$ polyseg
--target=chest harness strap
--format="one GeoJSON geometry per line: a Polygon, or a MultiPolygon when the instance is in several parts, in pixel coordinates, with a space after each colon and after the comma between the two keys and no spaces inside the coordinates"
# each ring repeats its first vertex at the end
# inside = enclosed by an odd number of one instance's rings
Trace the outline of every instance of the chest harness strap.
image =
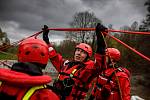
{"type": "Polygon", "coordinates": [[[48,87],[46,85],[42,85],[40,86],[36,86],[29,89],[24,96],[22,100],[29,100],[32,95],[33,95],[36,90],[42,89],[48,87]]]}

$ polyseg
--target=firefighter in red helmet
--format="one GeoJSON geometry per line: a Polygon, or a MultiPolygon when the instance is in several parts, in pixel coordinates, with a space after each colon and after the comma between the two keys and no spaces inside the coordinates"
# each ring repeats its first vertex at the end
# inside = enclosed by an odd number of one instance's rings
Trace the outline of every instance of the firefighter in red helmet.
{"type": "Polygon", "coordinates": [[[83,100],[86,96],[87,93],[89,89],[89,85],[93,79],[97,76],[98,73],[101,68],[101,56],[98,50],[95,55],[95,61],[90,60],[90,57],[92,57],[92,50],[91,46],[85,43],[79,43],[75,48],[75,50],[73,60],[64,60],[62,56],[57,52],[56,51],[47,40],[48,36],[45,35],[49,32],[47,26],[44,26],[43,31],[43,40],[47,43],[49,43],[48,45],[50,46],[49,49],[49,57],[52,63],[59,73],[58,78],[54,81],[53,86],[53,90],[59,95],[62,100],[83,100]]]}
{"type": "Polygon", "coordinates": [[[51,90],[47,88],[47,85],[50,81],[51,83],[51,77],[47,75],[43,75],[42,70],[43,69],[45,68],[48,62],[49,57],[48,54],[49,53],[48,49],[48,45],[42,40],[33,38],[23,40],[19,45],[18,54],[18,62],[14,63],[11,68],[11,69],[0,68],[0,99],[11,100],[59,100],[58,96],[51,90]]]}
{"type": "Polygon", "coordinates": [[[98,38],[97,43],[102,45],[100,45],[99,46],[101,47],[98,47],[100,52],[103,57],[102,63],[101,66],[103,66],[104,69],[101,71],[100,72],[95,81],[94,80],[94,85],[91,96],[90,96],[89,100],[130,100],[130,72],[125,68],[117,65],[117,62],[120,60],[121,54],[119,50],[115,48],[106,48],[106,43],[105,45],[104,37],[106,36],[105,32],[107,32],[107,28],[100,24],[97,24],[96,30],[97,40],[98,38]]]}
{"type": "Polygon", "coordinates": [[[114,62],[116,62],[120,60],[121,55],[119,50],[115,48],[107,48],[106,51],[106,56],[110,57],[113,61],[114,62]]]}

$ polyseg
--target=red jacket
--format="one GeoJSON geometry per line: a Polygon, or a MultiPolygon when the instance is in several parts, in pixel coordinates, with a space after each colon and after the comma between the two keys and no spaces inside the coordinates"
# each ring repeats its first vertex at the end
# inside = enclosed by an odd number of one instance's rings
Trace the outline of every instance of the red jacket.
{"type": "Polygon", "coordinates": [[[6,95],[11,97],[15,97],[16,99],[14,100],[23,100],[23,98],[30,98],[30,100],[59,100],[58,96],[49,89],[45,88],[44,84],[50,83],[51,79],[50,77],[45,75],[41,76],[30,76],[24,73],[13,71],[8,69],[0,68],[0,83],[1,81],[0,88],[0,94],[2,93],[6,95]],[[26,97],[27,93],[31,95],[32,96],[27,96],[26,97]],[[33,89],[33,93],[32,91],[33,89]]]}
{"type": "Polygon", "coordinates": [[[73,76],[72,80],[73,78],[74,83],[70,93],[69,96],[66,97],[67,100],[78,99],[84,99],[86,95],[86,94],[88,91],[90,82],[95,78],[97,73],[97,69],[99,69],[98,65],[99,66],[101,66],[99,62],[101,62],[101,56],[97,54],[95,56],[95,62],[90,60],[87,60],[89,61],[82,63],[84,64],[76,64],[70,67],[69,66],[63,59],[61,55],[55,52],[57,51],[53,50],[52,50],[49,55],[50,55],[50,59],[52,63],[60,74],[59,76],[59,80],[63,81],[64,80],[67,78],[70,78],[70,74],[71,76],[72,72],[74,72],[73,76]],[[77,69],[75,73],[74,70],[74,69],[77,69]],[[61,73],[65,73],[66,74],[61,74],[61,73]],[[84,66],[81,66],[82,65],[84,66]]]}
{"type": "Polygon", "coordinates": [[[96,99],[96,100],[100,100],[104,99],[104,97],[103,92],[105,88],[108,91],[104,94],[111,94],[107,96],[106,95],[107,99],[105,97],[105,100],[125,100],[130,100],[130,78],[129,80],[130,75],[129,71],[127,69],[120,67],[119,68],[113,69],[114,68],[109,68],[105,70],[103,74],[100,74],[103,76],[99,76],[92,92],[92,95],[94,95],[96,99]],[[120,96],[119,88],[120,87],[121,94],[120,96]],[[110,79],[109,83],[108,81],[107,83],[108,79],[110,79]],[[113,72],[116,71],[116,74],[113,72]],[[119,85],[118,87],[118,83],[119,81],[119,85]],[[121,99],[121,95],[122,95],[122,99],[121,99]],[[118,78],[118,79],[116,78],[117,76],[118,78]]]}

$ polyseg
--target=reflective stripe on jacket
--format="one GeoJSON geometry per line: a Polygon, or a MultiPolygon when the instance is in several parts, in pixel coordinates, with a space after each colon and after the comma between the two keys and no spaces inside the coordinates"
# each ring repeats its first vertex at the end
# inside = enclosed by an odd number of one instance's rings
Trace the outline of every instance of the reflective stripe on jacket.
{"type": "Polygon", "coordinates": [[[41,89],[46,88],[46,85],[42,85],[40,86],[36,86],[29,89],[24,96],[22,100],[29,100],[32,95],[33,95],[35,91],[41,89]]]}

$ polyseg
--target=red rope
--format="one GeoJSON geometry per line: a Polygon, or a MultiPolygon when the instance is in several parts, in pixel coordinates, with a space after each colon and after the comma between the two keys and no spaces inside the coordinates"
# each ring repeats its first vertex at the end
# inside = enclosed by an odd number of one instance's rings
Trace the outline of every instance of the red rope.
{"type": "MultiPolygon", "coordinates": [[[[49,30],[62,31],[95,31],[95,28],[49,28],[49,30]]],[[[106,33],[106,34],[115,40],[120,43],[134,52],[145,59],[149,61],[150,61],[150,58],[147,57],[141,53],[129,46],[120,40],[114,37],[115,36],[110,36],[112,35],[106,33]]],[[[119,32],[123,33],[136,34],[141,34],[150,35],[150,32],[137,32],[129,31],[115,30],[107,30],[110,32],[119,32]]]]}
{"type": "MultiPolygon", "coordinates": [[[[49,30],[60,31],[95,31],[95,28],[49,28],[49,30]]],[[[25,39],[35,36],[35,38],[44,31],[39,31],[41,32],[38,32],[30,36],[19,41],[14,42],[10,45],[7,45],[0,48],[1,51],[11,47],[14,45],[18,44],[19,43],[25,39]]],[[[150,32],[137,32],[129,31],[115,30],[110,29],[107,31],[112,32],[119,32],[123,33],[136,34],[141,34],[150,35],[150,32]]]]}
{"type": "Polygon", "coordinates": [[[0,51],[7,49],[15,45],[16,45],[22,41],[28,38],[36,36],[35,37],[35,38],[44,31],[40,31],[40,32],[35,33],[32,35],[27,37],[15,42],[11,43],[11,45],[7,45],[0,47],[0,51]]]}
{"type": "MultiPolygon", "coordinates": [[[[95,31],[95,28],[48,28],[49,30],[60,31],[95,31]]],[[[106,34],[118,42],[122,44],[126,47],[130,49],[131,50],[145,59],[149,61],[150,61],[150,58],[147,57],[142,54],[136,50],[126,44],[120,40],[114,37],[115,36],[111,36],[111,35],[106,33],[106,34]]],[[[133,34],[145,34],[150,35],[150,32],[134,32],[128,31],[114,30],[107,30],[110,32],[119,32],[133,34]]],[[[39,31],[41,32],[38,32],[34,34],[19,41],[13,43],[14,46],[15,44],[19,43],[25,39],[35,36],[35,38],[44,31],[39,31]]],[[[6,47],[1,47],[0,50],[3,50],[8,48],[12,46],[8,45],[10,46],[7,45],[6,47]]]]}
{"type": "Polygon", "coordinates": [[[11,68],[11,65],[7,64],[7,60],[3,60],[5,61],[0,61],[0,66],[2,64],[4,66],[8,66],[6,67],[11,68]]]}
{"type": "Polygon", "coordinates": [[[143,58],[149,61],[150,61],[150,58],[149,58],[136,50],[131,47],[120,40],[113,36],[105,32],[104,33],[104,34],[108,34],[107,35],[115,40],[120,43],[134,52],[143,58]]]}
{"type": "MultiPolygon", "coordinates": [[[[60,31],[95,31],[95,28],[48,28],[49,30],[60,31]]],[[[123,33],[136,34],[141,34],[150,35],[150,32],[140,32],[130,31],[116,30],[109,29],[108,31],[111,32],[119,32],[123,33]]]]}
{"type": "Polygon", "coordinates": [[[110,29],[107,31],[112,32],[119,32],[123,33],[136,34],[141,34],[150,35],[150,32],[141,32],[129,31],[118,30],[114,30],[110,29]]]}

